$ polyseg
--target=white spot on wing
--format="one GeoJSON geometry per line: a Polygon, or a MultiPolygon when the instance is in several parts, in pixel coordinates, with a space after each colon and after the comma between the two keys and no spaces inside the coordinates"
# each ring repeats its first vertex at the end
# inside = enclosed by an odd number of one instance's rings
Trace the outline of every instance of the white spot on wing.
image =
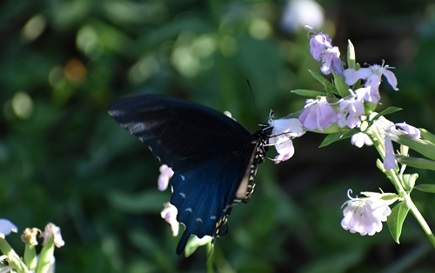
{"type": "Polygon", "coordinates": [[[133,123],[128,123],[127,125],[129,129],[129,131],[133,134],[135,134],[143,132],[145,129],[145,125],[143,123],[131,122],[133,123]]]}
{"type": "Polygon", "coordinates": [[[185,177],[184,176],[180,174],[181,180],[184,181],[185,179],[185,177]]]}
{"type": "Polygon", "coordinates": [[[199,218],[194,219],[198,222],[203,223],[203,220],[200,218],[199,218]]]}
{"type": "Polygon", "coordinates": [[[185,211],[188,212],[192,213],[192,208],[190,207],[188,208],[186,208],[185,211]]]}
{"type": "Polygon", "coordinates": [[[210,217],[210,220],[216,220],[218,218],[214,215],[210,217]]]}
{"type": "Polygon", "coordinates": [[[182,198],[186,198],[186,194],[182,192],[179,193],[179,194],[182,198]]]}

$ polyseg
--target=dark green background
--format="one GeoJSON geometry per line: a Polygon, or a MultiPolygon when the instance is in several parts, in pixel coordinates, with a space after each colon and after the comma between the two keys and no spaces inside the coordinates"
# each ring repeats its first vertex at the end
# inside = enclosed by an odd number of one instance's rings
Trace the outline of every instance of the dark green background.
{"type": "MultiPolygon", "coordinates": [[[[266,121],[270,108],[279,117],[298,110],[304,105],[304,99],[289,93],[295,88],[316,89],[321,87],[308,75],[307,68],[318,71],[319,65],[309,56],[307,31],[289,34],[280,28],[279,21],[285,1],[160,1],[80,0],[10,1],[0,3],[0,188],[0,217],[12,220],[21,230],[33,226],[42,227],[50,220],[61,227],[66,246],[56,251],[57,272],[203,272],[208,254],[203,247],[189,259],[174,255],[178,238],[171,237],[170,227],[159,216],[163,203],[169,199],[169,192],[159,193],[156,187],[159,164],[143,145],[119,127],[106,113],[107,106],[119,96],[134,93],[161,93],[198,102],[221,111],[229,110],[237,120],[253,132],[259,123],[266,121]],[[270,30],[269,35],[259,37],[262,29],[270,30]],[[255,106],[246,79],[251,83],[255,106]]],[[[236,207],[229,219],[230,233],[217,241],[214,251],[216,272],[434,272],[433,250],[414,219],[407,219],[400,246],[394,243],[386,229],[372,237],[363,237],[345,232],[340,225],[342,214],[340,207],[346,199],[346,191],[351,187],[355,194],[364,191],[392,190],[385,177],[376,169],[374,149],[356,149],[346,141],[318,150],[323,136],[308,134],[295,141],[295,158],[276,166],[269,161],[260,166],[255,192],[249,204],[236,207]]],[[[360,64],[385,62],[396,69],[400,91],[395,93],[386,85],[382,85],[382,107],[395,105],[405,110],[388,117],[395,122],[404,121],[434,131],[435,75],[435,7],[432,1],[327,1],[321,1],[327,20],[324,30],[332,35],[344,57],[347,38],[353,41],[360,64]]],[[[435,227],[433,195],[415,193],[416,202],[431,226],[435,227]]],[[[17,234],[7,237],[19,253],[24,249],[17,234]]],[[[433,174],[422,172],[419,182],[432,183],[433,174]]]]}

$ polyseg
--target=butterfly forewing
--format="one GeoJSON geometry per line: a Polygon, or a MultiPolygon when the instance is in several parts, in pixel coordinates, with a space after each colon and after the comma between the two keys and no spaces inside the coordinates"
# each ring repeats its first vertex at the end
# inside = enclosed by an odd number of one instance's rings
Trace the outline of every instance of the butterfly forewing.
{"type": "Polygon", "coordinates": [[[250,135],[248,131],[235,121],[216,111],[197,104],[181,100],[155,95],[140,95],[124,97],[114,102],[109,109],[109,114],[126,129],[149,147],[162,163],[167,164],[175,171],[193,167],[199,162],[206,160],[212,156],[227,151],[233,151],[245,141],[250,135]]]}

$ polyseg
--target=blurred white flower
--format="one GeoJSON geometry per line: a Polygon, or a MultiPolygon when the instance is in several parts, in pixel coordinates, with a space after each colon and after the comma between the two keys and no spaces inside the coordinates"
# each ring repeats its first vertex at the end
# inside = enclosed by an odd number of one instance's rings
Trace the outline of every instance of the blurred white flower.
{"type": "Polygon", "coordinates": [[[324,13],[322,8],[316,1],[310,0],[289,0],[285,6],[281,18],[281,28],[289,34],[292,34],[303,28],[307,25],[315,29],[320,29],[323,27],[324,19],[324,13]]]}
{"type": "Polygon", "coordinates": [[[179,230],[179,222],[177,221],[177,217],[178,211],[176,207],[170,203],[168,202],[166,202],[162,211],[161,212],[161,217],[167,222],[171,225],[172,233],[175,238],[178,234],[179,230]]]}

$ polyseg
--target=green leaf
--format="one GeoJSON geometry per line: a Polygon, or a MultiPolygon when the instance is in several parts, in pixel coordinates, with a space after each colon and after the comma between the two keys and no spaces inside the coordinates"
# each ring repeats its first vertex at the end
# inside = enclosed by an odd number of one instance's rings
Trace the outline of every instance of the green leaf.
{"type": "Polygon", "coordinates": [[[435,161],[422,158],[412,157],[397,155],[396,158],[400,163],[411,167],[422,169],[435,171],[435,161]]]}
{"type": "Polygon", "coordinates": [[[407,146],[413,150],[425,156],[430,159],[435,160],[435,144],[431,142],[426,140],[410,138],[411,137],[404,135],[402,135],[397,137],[397,142],[402,145],[406,145],[407,146]]]}
{"type": "Polygon", "coordinates": [[[342,98],[346,97],[350,95],[349,88],[346,84],[343,76],[338,75],[334,73],[333,72],[334,79],[334,83],[336,87],[338,93],[342,98]]]}
{"type": "Polygon", "coordinates": [[[353,129],[343,132],[339,132],[327,135],[320,145],[319,148],[325,147],[335,142],[340,141],[346,139],[350,137],[356,133],[359,132],[357,129],[353,129]]]}
{"type": "Polygon", "coordinates": [[[305,97],[315,98],[319,96],[323,96],[327,93],[320,91],[311,90],[305,89],[294,89],[296,90],[291,90],[291,93],[297,94],[297,95],[305,97]]]}
{"type": "Polygon", "coordinates": [[[434,193],[435,193],[435,185],[431,184],[422,184],[415,186],[415,189],[423,192],[434,193]]]}
{"type": "Polygon", "coordinates": [[[402,108],[398,107],[391,106],[393,107],[389,107],[385,109],[376,115],[372,120],[376,120],[381,116],[383,116],[397,112],[402,110],[402,108]]]}
{"type": "Polygon", "coordinates": [[[311,70],[309,70],[309,72],[318,82],[322,84],[325,90],[335,90],[335,88],[331,82],[327,79],[322,76],[321,74],[311,70]]]}
{"type": "Polygon", "coordinates": [[[421,135],[424,139],[433,143],[435,143],[435,135],[433,134],[427,130],[423,128],[419,128],[421,135]]]}
{"type": "Polygon", "coordinates": [[[405,202],[401,202],[394,206],[391,213],[387,219],[387,223],[391,234],[396,243],[400,244],[399,240],[401,235],[403,224],[406,218],[409,208],[406,204],[405,202]]]}

